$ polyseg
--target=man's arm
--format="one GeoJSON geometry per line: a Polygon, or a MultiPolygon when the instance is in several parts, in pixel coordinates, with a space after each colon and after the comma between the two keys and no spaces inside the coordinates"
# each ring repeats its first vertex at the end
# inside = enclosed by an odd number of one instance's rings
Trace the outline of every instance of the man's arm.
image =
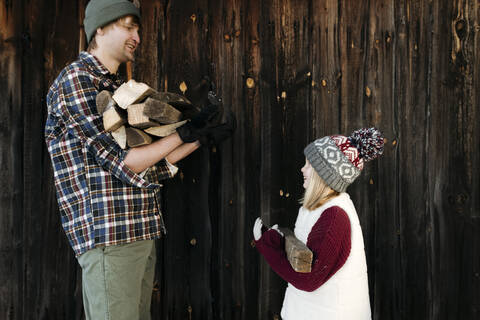
{"type": "Polygon", "coordinates": [[[201,144],[198,140],[194,142],[190,143],[185,143],[181,145],[170,153],[166,158],[166,159],[170,164],[174,164],[186,157],[196,150],[201,146],[201,144]]]}
{"type": "Polygon", "coordinates": [[[177,132],[159,140],[149,145],[133,148],[129,150],[127,155],[124,159],[125,165],[135,173],[139,173],[155,164],[164,158],[171,164],[175,164],[199,148],[201,144],[197,139],[208,136],[203,143],[210,139],[217,144],[231,136],[236,127],[236,123],[235,116],[230,112],[227,117],[227,122],[223,124],[207,128],[209,118],[212,118],[214,114],[218,112],[218,106],[210,105],[202,110],[193,120],[178,128],[177,132]]]}
{"type": "Polygon", "coordinates": [[[178,147],[183,144],[183,142],[177,133],[173,133],[173,134],[156,141],[151,144],[133,148],[130,149],[124,159],[125,165],[131,170],[136,173],[139,173],[152,166],[164,158],[178,147]]]}

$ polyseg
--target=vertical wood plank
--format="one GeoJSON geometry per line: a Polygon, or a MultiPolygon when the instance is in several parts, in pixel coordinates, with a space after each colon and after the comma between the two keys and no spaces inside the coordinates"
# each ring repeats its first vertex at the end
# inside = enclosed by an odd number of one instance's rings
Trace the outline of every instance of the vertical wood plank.
{"type": "Polygon", "coordinates": [[[250,155],[247,142],[243,137],[249,135],[251,125],[248,121],[249,116],[245,98],[245,45],[246,31],[244,26],[246,14],[242,2],[233,0],[220,3],[209,2],[209,44],[211,48],[208,53],[213,78],[218,87],[218,92],[222,96],[224,107],[230,109],[236,114],[237,122],[237,128],[234,137],[230,140],[218,147],[214,155],[217,167],[211,173],[220,175],[215,190],[218,210],[213,218],[214,232],[213,252],[212,261],[217,265],[213,268],[214,284],[218,291],[213,293],[215,304],[215,317],[227,319],[243,319],[245,315],[246,301],[245,254],[250,246],[250,237],[246,231],[247,227],[247,189],[256,185],[247,185],[248,178],[245,163],[250,155]]]}
{"type": "Polygon", "coordinates": [[[399,209],[401,213],[398,233],[400,246],[399,251],[400,259],[397,271],[401,278],[401,284],[397,290],[399,312],[395,315],[400,318],[405,317],[405,310],[414,310],[419,317],[426,318],[428,313],[424,301],[428,301],[428,290],[413,279],[419,277],[427,280],[428,266],[425,258],[429,253],[426,247],[427,239],[425,232],[428,218],[426,211],[427,183],[424,175],[426,171],[426,155],[429,145],[420,137],[425,137],[427,133],[428,113],[428,82],[430,49],[428,40],[429,16],[428,4],[420,3],[406,3],[398,2],[395,6],[398,39],[396,43],[397,63],[395,85],[400,96],[396,101],[399,113],[398,124],[399,129],[398,142],[398,160],[402,165],[397,172],[399,187],[398,193],[399,209]]]}
{"type": "MultiPolygon", "coordinates": [[[[253,238],[252,229],[255,219],[262,214],[260,203],[261,174],[262,170],[261,149],[261,134],[264,123],[262,118],[261,91],[264,85],[260,75],[262,64],[260,29],[262,4],[257,1],[243,1],[241,8],[243,26],[241,32],[241,49],[239,58],[244,55],[243,69],[244,74],[241,79],[241,87],[243,91],[243,107],[245,111],[245,156],[243,162],[250,164],[244,169],[245,179],[245,213],[243,218],[244,224],[241,241],[244,241],[243,258],[240,270],[244,269],[243,288],[241,306],[242,310],[241,319],[254,319],[259,318],[259,302],[262,303],[262,297],[258,289],[261,278],[259,271],[259,262],[260,258],[252,242],[253,238]]],[[[233,146],[240,136],[236,135],[233,146]]]]}
{"type": "Polygon", "coordinates": [[[0,173],[0,178],[3,183],[0,205],[0,281],[2,285],[0,289],[0,314],[8,319],[23,319],[23,312],[25,279],[22,269],[17,267],[22,265],[24,248],[22,243],[23,233],[23,194],[22,141],[23,137],[22,126],[22,115],[19,111],[22,100],[20,88],[22,71],[21,60],[22,53],[21,48],[21,30],[22,4],[18,2],[12,3],[1,2],[0,7],[0,71],[1,75],[0,80],[0,108],[1,125],[0,136],[0,165],[2,169],[0,173]]]}
{"type": "Polygon", "coordinates": [[[441,19],[435,19],[433,25],[434,30],[432,72],[432,119],[428,139],[430,145],[428,179],[430,185],[429,210],[431,221],[429,232],[432,253],[430,258],[432,268],[430,278],[432,290],[432,303],[429,307],[431,318],[441,317],[476,319],[479,313],[478,300],[480,290],[478,273],[479,267],[478,243],[479,238],[478,199],[478,179],[479,151],[473,146],[479,142],[478,114],[478,68],[475,64],[479,61],[477,50],[478,42],[478,28],[472,27],[478,25],[479,17],[478,3],[465,1],[454,1],[447,3],[435,3],[433,10],[434,17],[440,17],[449,12],[449,24],[441,19]],[[464,292],[460,295],[451,294],[454,292],[464,292]],[[477,177],[473,178],[474,171],[477,177]]]}
{"type": "Polygon", "coordinates": [[[46,149],[43,132],[47,111],[45,97],[50,86],[59,73],[67,64],[76,59],[80,50],[85,49],[86,41],[80,39],[84,12],[87,0],[83,0],[76,2],[67,2],[57,1],[53,3],[37,2],[25,6],[25,24],[32,33],[32,42],[25,54],[23,65],[27,68],[24,74],[24,88],[26,96],[30,95],[33,102],[27,108],[32,110],[26,115],[26,123],[31,122],[37,126],[34,131],[28,130],[35,139],[31,145],[42,149],[32,153],[31,163],[25,166],[30,171],[32,180],[28,182],[32,199],[27,198],[31,208],[25,214],[31,231],[26,232],[26,243],[29,243],[29,250],[25,256],[34,277],[25,294],[33,300],[25,306],[29,313],[26,318],[53,319],[81,319],[83,312],[81,285],[81,271],[61,225],[58,209],[50,157],[46,149]],[[40,256],[37,262],[32,256],[40,256]],[[37,170],[41,163],[43,171],[37,170]],[[31,308],[34,304],[38,308],[31,308]]]}
{"type": "MultiPolygon", "coordinates": [[[[163,246],[159,260],[161,265],[160,296],[156,295],[157,299],[153,312],[164,318],[182,319],[186,318],[199,319],[212,319],[212,295],[210,287],[211,234],[210,207],[208,200],[209,190],[209,149],[201,148],[179,164],[182,172],[172,181],[167,181],[163,201],[165,205],[163,210],[168,234],[161,242],[163,246]]],[[[179,84],[184,81],[190,89],[199,82],[208,72],[208,62],[206,58],[206,18],[204,10],[207,6],[205,1],[184,1],[180,3],[174,2],[166,2],[161,6],[150,4],[142,4],[142,8],[147,12],[146,19],[156,17],[159,30],[151,30],[156,36],[146,36],[145,40],[146,48],[140,62],[146,68],[139,70],[140,77],[146,81],[153,81],[151,85],[179,93],[179,84]],[[163,28],[169,33],[166,37],[162,32],[163,28]],[[159,79],[165,79],[161,84],[159,79]]]]}

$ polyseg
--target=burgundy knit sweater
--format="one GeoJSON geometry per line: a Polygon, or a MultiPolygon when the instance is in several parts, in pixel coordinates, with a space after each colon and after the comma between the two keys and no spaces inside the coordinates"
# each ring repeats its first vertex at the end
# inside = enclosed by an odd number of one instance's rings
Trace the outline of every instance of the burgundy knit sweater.
{"type": "Polygon", "coordinates": [[[287,259],[284,246],[284,238],[276,231],[271,229],[263,233],[259,240],[255,241],[257,250],[263,255],[270,266],[278,275],[298,289],[310,292],[316,290],[341,268],[346,261],[349,255],[351,247],[351,231],[350,222],[347,213],[337,205],[326,209],[317,221],[308,236],[306,245],[313,253],[312,271],[309,273],[299,273],[294,270],[287,259]]]}

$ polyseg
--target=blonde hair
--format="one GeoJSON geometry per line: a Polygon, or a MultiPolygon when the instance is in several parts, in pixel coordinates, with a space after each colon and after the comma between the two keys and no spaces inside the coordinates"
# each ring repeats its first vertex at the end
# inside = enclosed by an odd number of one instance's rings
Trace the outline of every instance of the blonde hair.
{"type": "Polygon", "coordinates": [[[341,192],[336,191],[329,187],[312,167],[311,173],[310,180],[308,185],[305,191],[304,196],[299,202],[307,209],[311,211],[316,209],[331,199],[339,195],[341,192]]]}

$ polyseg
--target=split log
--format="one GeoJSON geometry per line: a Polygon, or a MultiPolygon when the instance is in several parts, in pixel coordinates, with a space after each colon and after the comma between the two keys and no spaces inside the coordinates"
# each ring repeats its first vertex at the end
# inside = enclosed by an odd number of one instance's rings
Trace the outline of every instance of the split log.
{"type": "Polygon", "coordinates": [[[143,104],[135,104],[129,105],[127,109],[128,115],[128,122],[131,126],[142,129],[154,126],[158,126],[158,123],[151,121],[149,117],[144,114],[145,104],[141,103],[143,104]]]}
{"type": "Polygon", "coordinates": [[[120,86],[114,93],[113,98],[121,109],[125,109],[131,104],[133,104],[143,100],[143,99],[152,94],[156,93],[156,91],[145,84],[140,82],[136,82],[136,81],[132,79],[125,83],[120,86]]]}
{"type": "Polygon", "coordinates": [[[112,106],[104,111],[103,114],[103,119],[104,129],[109,132],[115,131],[117,129],[121,126],[126,123],[126,117],[114,107],[112,106]]]}
{"type": "Polygon", "coordinates": [[[125,149],[127,144],[126,131],[125,125],[124,127],[123,125],[116,130],[111,132],[112,135],[114,139],[119,145],[122,149],[125,149]]]}
{"type": "Polygon", "coordinates": [[[297,272],[306,273],[311,272],[311,268],[313,256],[313,254],[309,248],[302,242],[298,239],[290,229],[286,228],[280,228],[280,231],[284,234],[285,240],[285,249],[287,257],[293,269],[297,272]]]}
{"type": "Polygon", "coordinates": [[[131,127],[127,127],[126,130],[126,137],[128,146],[132,148],[132,147],[136,147],[149,144],[152,142],[152,138],[147,134],[141,130],[136,128],[131,127]]]}
{"type": "Polygon", "coordinates": [[[150,118],[160,123],[165,124],[172,124],[180,121],[182,117],[182,113],[169,104],[161,101],[150,98],[147,98],[145,102],[144,114],[150,118]]]}
{"type": "Polygon", "coordinates": [[[140,128],[144,128],[153,126],[157,126],[159,123],[164,124],[172,124],[180,121],[182,114],[177,110],[167,103],[152,98],[148,98],[142,103],[129,105],[127,109],[128,113],[128,121],[130,125],[136,127],[140,128]],[[151,120],[158,122],[158,123],[152,123],[151,120]]]}
{"type": "Polygon", "coordinates": [[[193,105],[192,104],[186,97],[175,93],[167,92],[156,92],[149,97],[169,104],[175,107],[178,105],[181,106],[193,105]]]}
{"type": "Polygon", "coordinates": [[[150,98],[165,102],[169,104],[175,108],[182,113],[183,119],[190,119],[201,110],[194,105],[185,97],[181,95],[175,93],[167,92],[158,92],[150,96],[150,98]]]}
{"type": "Polygon", "coordinates": [[[115,106],[116,104],[115,100],[113,100],[111,91],[104,90],[97,94],[96,99],[97,113],[102,114],[108,109],[115,106]]]}
{"type": "Polygon", "coordinates": [[[171,124],[160,126],[151,127],[144,130],[148,134],[160,137],[164,137],[169,135],[175,132],[177,128],[181,126],[187,122],[187,120],[186,120],[171,124]]]}

